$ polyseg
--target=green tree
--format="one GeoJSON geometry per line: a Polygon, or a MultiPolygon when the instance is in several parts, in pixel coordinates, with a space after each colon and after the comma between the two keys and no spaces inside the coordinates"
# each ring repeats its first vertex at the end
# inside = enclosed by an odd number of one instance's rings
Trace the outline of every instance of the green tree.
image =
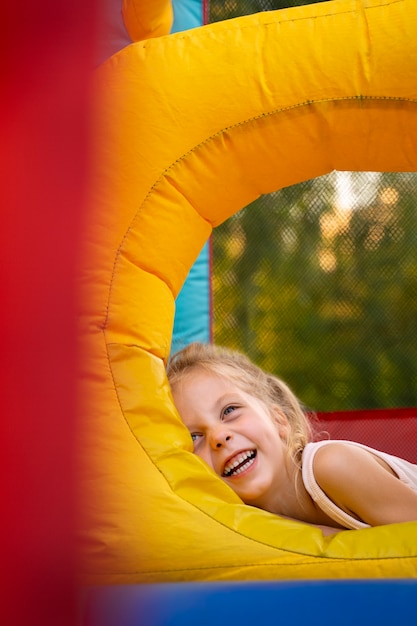
{"type": "Polygon", "coordinates": [[[373,182],[374,191],[372,200],[360,198],[354,207],[339,209],[335,204],[335,175],[324,177],[264,196],[216,229],[214,237],[215,340],[245,351],[261,366],[282,376],[308,405],[319,410],[330,410],[415,405],[417,398],[417,275],[415,218],[416,214],[415,184],[417,175],[399,174],[381,174],[377,183],[373,182]]]}
{"type": "Polygon", "coordinates": [[[259,12],[280,9],[326,1],[327,0],[210,0],[209,7],[209,21],[212,22],[222,21],[228,19],[259,12]]]}

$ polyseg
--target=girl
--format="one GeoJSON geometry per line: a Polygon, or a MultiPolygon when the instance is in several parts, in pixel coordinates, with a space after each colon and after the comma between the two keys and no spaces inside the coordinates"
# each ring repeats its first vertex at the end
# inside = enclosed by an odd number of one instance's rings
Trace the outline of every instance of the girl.
{"type": "Polygon", "coordinates": [[[288,386],[276,377],[264,372],[242,354],[212,345],[194,343],[173,356],[168,367],[168,375],[175,403],[184,423],[191,433],[195,452],[236,492],[245,503],[277,514],[320,526],[330,526],[341,529],[355,529],[384,524],[417,520],[417,465],[354,442],[329,440],[312,443],[312,430],[305,412],[300,403],[288,386]]]}

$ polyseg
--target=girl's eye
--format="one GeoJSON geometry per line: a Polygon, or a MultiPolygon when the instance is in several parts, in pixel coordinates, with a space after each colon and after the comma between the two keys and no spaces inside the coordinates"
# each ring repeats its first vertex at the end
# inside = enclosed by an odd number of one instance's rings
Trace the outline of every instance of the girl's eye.
{"type": "Polygon", "coordinates": [[[196,442],[201,435],[198,433],[191,433],[191,437],[193,442],[196,442]]]}
{"type": "Polygon", "coordinates": [[[227,406],[223,411],[223,416],[225,417],[229,416],[232,412],[236,410],[237,407],[234,405],[229,405],[231,406],[227,406]]]}

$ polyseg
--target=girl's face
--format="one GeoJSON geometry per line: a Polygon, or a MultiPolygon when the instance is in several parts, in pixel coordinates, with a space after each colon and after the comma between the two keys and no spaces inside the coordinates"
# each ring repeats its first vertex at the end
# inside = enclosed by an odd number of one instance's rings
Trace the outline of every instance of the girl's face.
{"type": "Polygon", "coordinates": [[[241,498],[245,503],[277,513],[282,508],[279,504],[292,487],[293,480],[288,471],[285,439],[289,431],[289,424],[279,408],[273,408],[270,412],[261,401],[245,392],[233,381],[197,367],[194,372],[179,381],[173,388],[174,401],[184,423],[190,432],[194,443],[194,452],[204,460],[241,498]]]}

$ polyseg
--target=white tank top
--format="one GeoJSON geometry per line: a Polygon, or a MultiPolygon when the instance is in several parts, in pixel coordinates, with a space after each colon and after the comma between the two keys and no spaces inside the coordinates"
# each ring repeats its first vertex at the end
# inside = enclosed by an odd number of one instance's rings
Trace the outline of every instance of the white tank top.
{"type": "MultiPolygon", "coordinates": [[[[369,524],[364,523],[356,519],[338,507],[333,501],[329,499],[316,482],[313,469],[313,463],[314,457],[318,449],[332,443],[336,440],[326,440],[313,443],[308,443],[303,450],[302,459],[302,476],[305,487],[312,498],[317,504],[328,516],[348,529],[360,529],[369,527],[369,524]]],[[[338,443],[342,443],[359,447],[370,452],[384,461],[393,470],[400,480],[417,492],[417,465],[397,457],[374,449],[362,444],[354,442],[338,440],[338,443]]]]}

